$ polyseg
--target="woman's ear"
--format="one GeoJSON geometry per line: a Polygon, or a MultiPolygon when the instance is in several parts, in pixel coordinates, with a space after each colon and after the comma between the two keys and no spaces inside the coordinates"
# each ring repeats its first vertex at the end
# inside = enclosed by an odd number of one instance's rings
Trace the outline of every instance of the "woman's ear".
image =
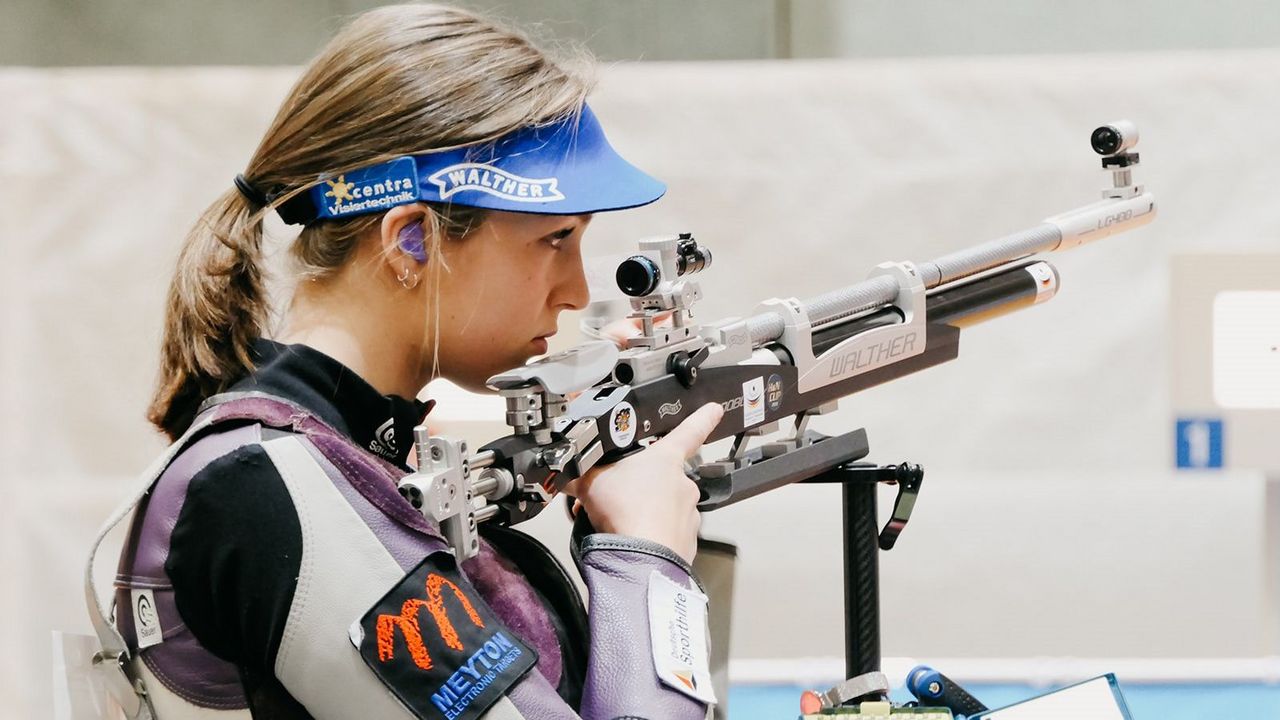
{"type": "MultiPolygon", "coordinates": [[[[427,264],[428,258],[424,224],[427,220],[426,213],[430,211],[418,205],[405,205],[396,207],[385,213],[381,221],[380,232],[383,256],[396,271],[409,270],[406,265],[415,263],[419,265],[427,264]]],[[[410,270],[415,273],[421,269],[415,267],[410,270]]]]}

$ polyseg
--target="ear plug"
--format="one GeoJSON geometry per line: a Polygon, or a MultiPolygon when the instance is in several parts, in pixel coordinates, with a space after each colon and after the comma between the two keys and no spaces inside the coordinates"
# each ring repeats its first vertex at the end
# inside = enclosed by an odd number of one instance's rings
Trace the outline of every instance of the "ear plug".
{"type": "Polygon", "coordinates": [[[398,243],[401,250],[408,254],[420,263],[427,263],[427,256],[424,243],[423,228],[421,222],[413,222],[400,229],[398,237],[398,243]]]}

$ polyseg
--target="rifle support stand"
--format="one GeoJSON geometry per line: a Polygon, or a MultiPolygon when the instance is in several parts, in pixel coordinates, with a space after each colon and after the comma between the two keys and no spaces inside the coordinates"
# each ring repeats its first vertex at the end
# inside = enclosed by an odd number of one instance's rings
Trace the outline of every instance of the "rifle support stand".
{"type": "Polygon", "coordinates": [[[696,474],[705,499],[699,505],[704,511],[719,508],[791,483],[841,483],[842,489],[843,524],[846,681],[824,694],[821,703],[830,708],[861,700],[882,700],[888,693],[888,682],[880,672],[878,552],[892,548],[910,516],[923,479],[922,467],[906,463],[885,466],[856,462],[869,453],[865,431],[860,429],[830,437],[804,429],[804,416],[797,419],[796,438],[786,443],[775,443],[743,452],[744,436],[740,436],[730,459],[701,465],[696,474]],[[883,482],[899,486],[892,518],[882,531],[877,529],[877,485],[883,482]]]}
{"type": "Polygon", "coordinates": [[[920,466],[907,464],[881,466],[861,463],[849,463],[807,480],[812,483],[840,483],[842,487],[844,604],[845,608],[845,676],[850,679],[830,693],[833,705],[872,699],[882,699],[887,692],[876,689],[855,697],[836,692],[842,686],[867,674],[879,674],[881,661],[878,568],[878,551],[892,548],[909,517],[923,479],[923,470],[920,466]],[[877,509],[877,485],[882,482],[898,484],[899,490],[892,518],[883,531],[878,530],[877,509]]]}

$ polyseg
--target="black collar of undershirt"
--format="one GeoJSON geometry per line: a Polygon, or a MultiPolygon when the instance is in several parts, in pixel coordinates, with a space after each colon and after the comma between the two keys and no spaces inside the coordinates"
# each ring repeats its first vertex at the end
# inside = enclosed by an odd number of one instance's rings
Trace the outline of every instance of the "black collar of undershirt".
{"type": "Polygon", "coordinates": [[[230,390],[263,392],[298,404],[375,454],[404,467],[413,442],[413,428],[421,423],[434,404],[392,395],[383,395],[353,371],[335,359],[306,345],[298,344],[287,345],[264,339],[253,341],[251,348],[256,370],[233,386],[230,390]]]}

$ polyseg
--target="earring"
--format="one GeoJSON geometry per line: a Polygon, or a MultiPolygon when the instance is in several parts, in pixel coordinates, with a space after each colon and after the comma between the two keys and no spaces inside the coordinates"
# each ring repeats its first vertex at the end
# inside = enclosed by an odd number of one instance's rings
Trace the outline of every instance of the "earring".
{"type": "Polygon", "coordinates": [[[419,284],[419,277],[416,273],[411,275],[411,271],[407,268],[402,268],[402,272],[397,275],[397,281],[407,290],[412,290],[419,284]]]}

